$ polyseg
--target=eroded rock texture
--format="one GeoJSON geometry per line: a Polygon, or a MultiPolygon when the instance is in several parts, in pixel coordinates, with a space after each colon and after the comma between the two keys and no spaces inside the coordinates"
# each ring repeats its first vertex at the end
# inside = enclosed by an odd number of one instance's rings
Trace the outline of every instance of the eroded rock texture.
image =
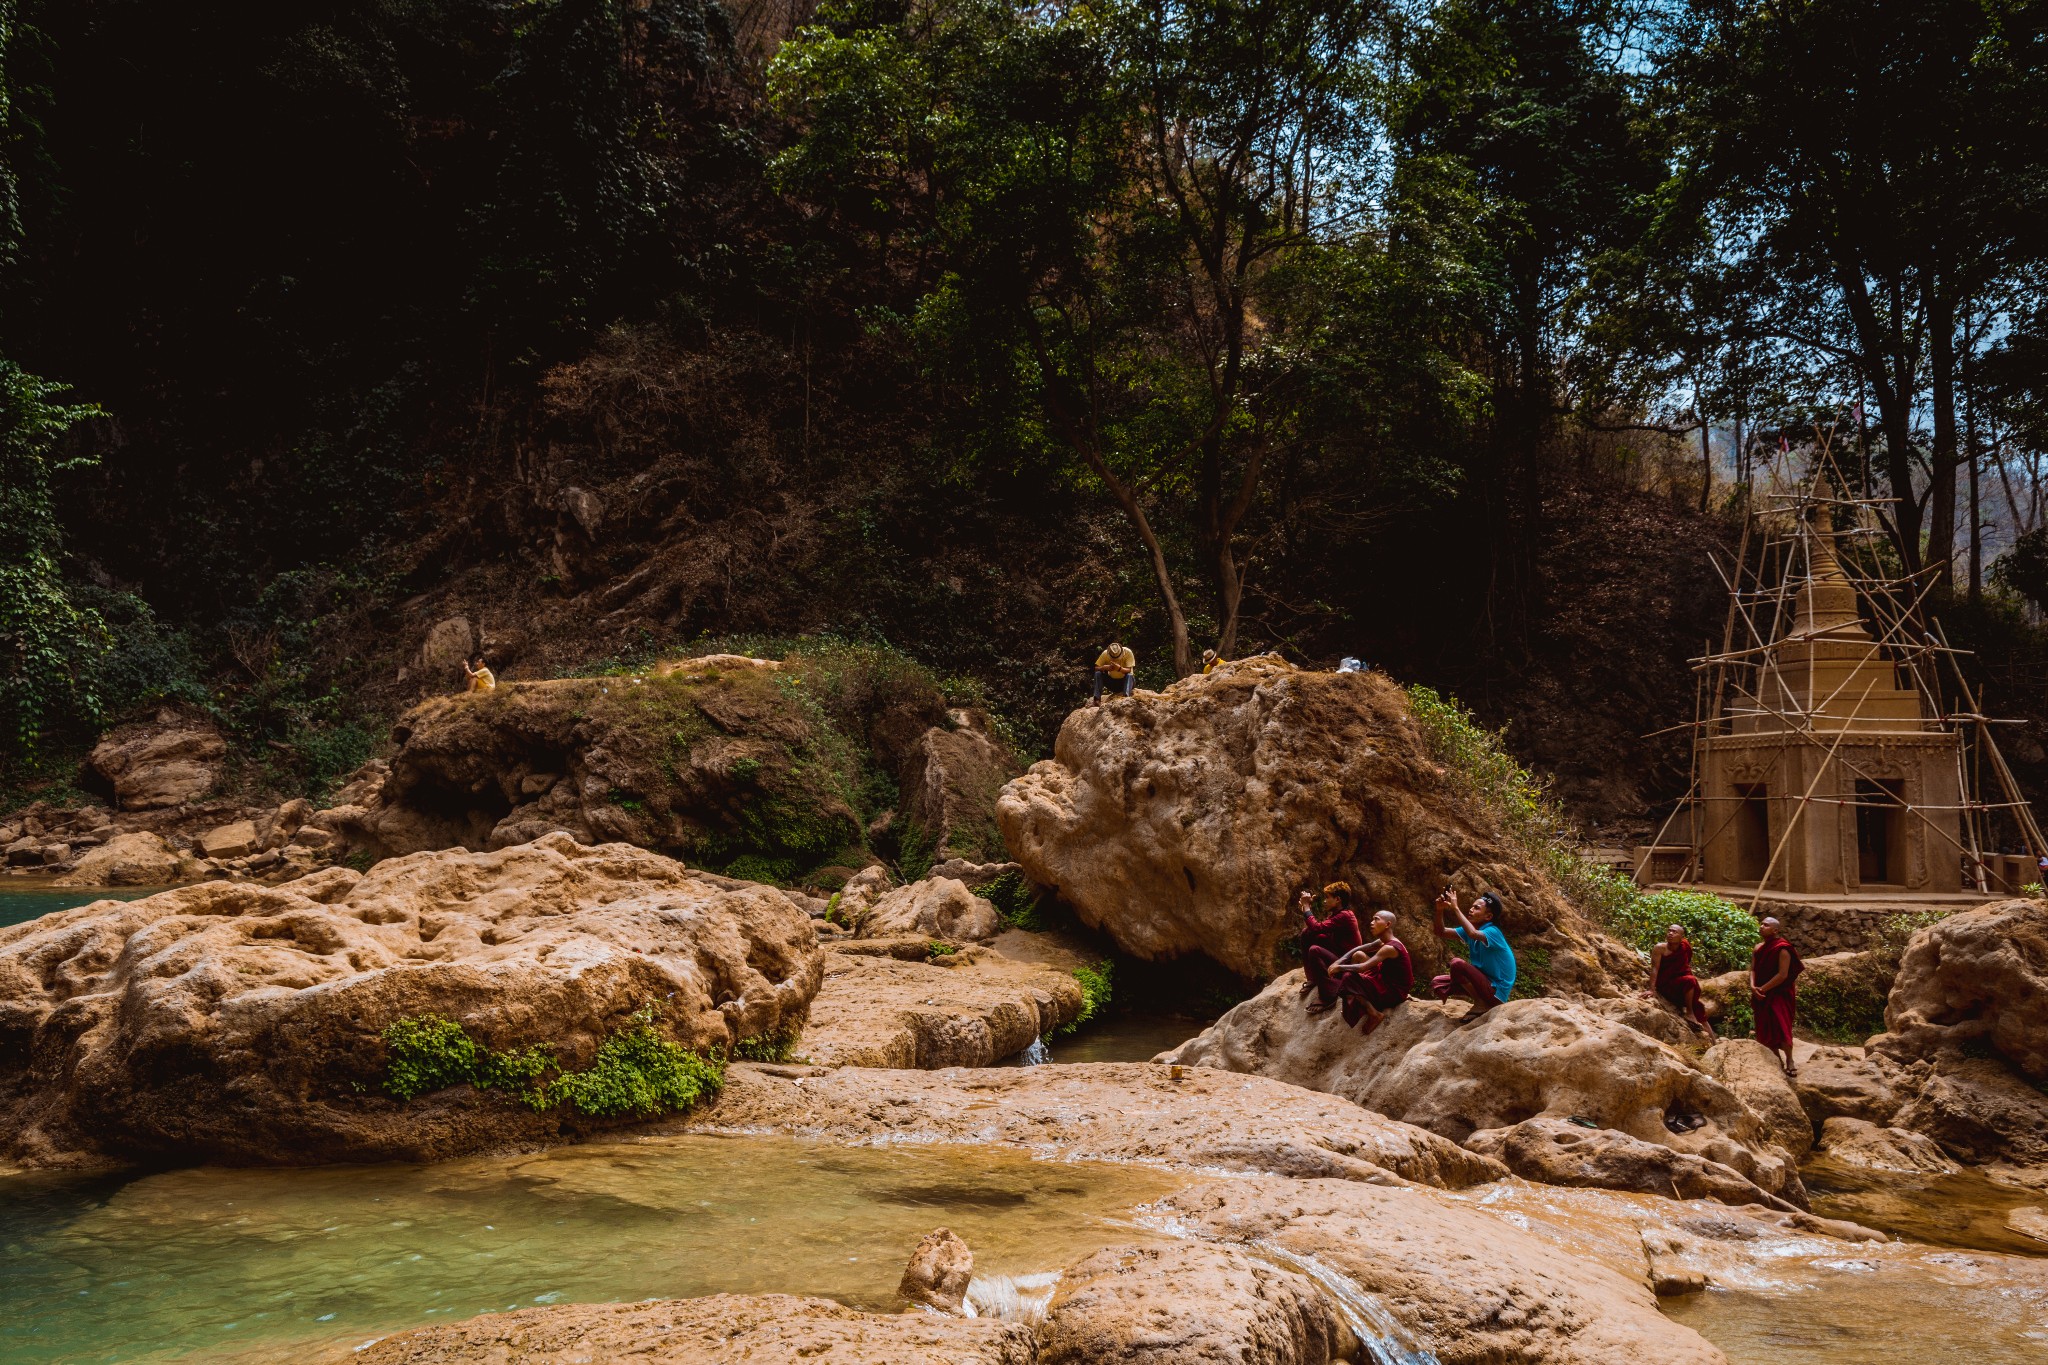
{"type": "Polygon", "coordinates": [[[2014,900],[1949,916],[1915,933],[1905,951],[1886,1006],[1887,1035],[1872,1046],[1893,1057],[1958,1057],[1988,1046],[2035,1082],[2048,1082],[2048,901],[2014,900]]]}
{"type": "Polygon", "coordinates": [[[652,1005],[662,1034],[691,1049],[714,1049],[798,1027],[819,984],[821,957],[809,917],[774,889],[713,887],[670,859],[623,845],[587,847],[559,834],[497,853],[427,853],[384,862],[364,876],[337,867],[276,887],[214,881],[126,903],[102,902],[0,930],[0,1140],[17,1160],[49,1162],[88,1153],[124,1158],[302,1163],[439,1157],[513,1140],[545,1140],[586,1122],[559,1108],[543,1115],[465,1084],[402,1104],[382,1094],[387,1062],[382,1030],[401,1017],[435,1014],[460,1022],[477,1041],[500,1050],[546,1045],[566,1067],[587,1065],[604,1038],[652,1005]]]}
{"type": "MultiPolygon", "coordinates": [[[[1311,1017],[1302,1006],[1300,973],[1288,973],[1161,1060],[1263,1075],[1338,1095],[1374,1111],[1463,1143],[1481,1130],[1510,1128],[1529,1119],[1584,1119],[1629,1138],[1718,1164],[1773,1195],[1803,1201],[1792,1155],[1774,1142],[1769,1127],[1729,1087],[1703,1072],[1686,1054],[1579,1004],[1549,999],[1511,1001],[1475,1018],[1466,1005],[1410,1000],[1395,1008],[1369,1038],[1345,1026],[1336,1012],[1311,1017]],[[1675,1132],[1668,1119],[1699,1126],[1675,1132]]],[[[1649,1184],[1651,1192],[1669,1192],[1672,1181],[1661,1175],[1649,1184]]],[[[1609,1162],[1605,1170],[1648,1169],[1609,1162]]]]}
{"type": "MultiPolygon", "coordinates": [[[[1141,958],[1163,958],[1201,951],[1241,975],[1264,978],[1283,968],[1279,949],[1299,926],[1291,908],[1297,890],[1346,879],[1372,902],[1421,922],[1442,886],[1498,889],[1509,902],[1504,924],[1532,973],[1541,954],[1543,980],[1553,989],[1612,994],[1611,973],[1632,978],[1640,969],[1633,955],[1592,928],[1565,900],[1545,872],[1511,844],[1486,808],[1461,792],[1435,761],[1399,687],[1379,674],[1309,672],[1266,656],[1179,681],[1165,690],[1074,712],[1062,727],[1052,757],[1006,786],[996,811],[1008,848],[1034,882],[1055,888],[1083,919],[1141,958]]],[[[1406,936],[1421,968],[1441,960],[1439,948],[1418,930],[1406,936]]]]}
{"type": "Polygon", "coordinates": [[[1014,1055],[1077,1017],[1082,1007],[1082,991],[1071,973],[1036,963],[1018,962],[976,947],[927,961],[927,943],[920,938],[895,943],[865,941],[850,948],[903,948],[909,961],[883,952],[827,951],[822,987],[813,1003],[801,1050],[806,1060],[823,1065],[906,1068],[986,1067],[1014,1055]]]}
{"type": "Polygon", "coordinates": [[[1020,1324],[919,1313],[882,1314],[857,1311],[829,1300],[781,1295],[722,1295],[646,1304],[565,1305],[486,1315],[464,1322],[399,1333],[334,1358],[367,1365],[588,1365],[592,1362],[629,1360],[647,1365],[881,1365],[1035,1365],[1036,1351],[1032,1328],[1020,1324]]]}

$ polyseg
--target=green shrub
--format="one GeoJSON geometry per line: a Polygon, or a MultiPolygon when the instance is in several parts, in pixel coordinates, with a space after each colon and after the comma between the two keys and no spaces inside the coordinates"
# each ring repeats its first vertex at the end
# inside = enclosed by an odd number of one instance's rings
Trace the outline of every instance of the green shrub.
{"type": "Polygon", "coordinates": [[[402,1101],[465,1082],[473,1082],[479,1073],[479,1048],[458,1022],[433,1015],[398,1019],[386,1028],[382,1036],[388,1053],[388,1072],[384,1087],[387,1093],[402,1101]]]}
{"type": "Polygon", "coordinates": [[[928,960],[935,960],[939,958],[953,955],[958,952],[958,946],[937,940],[929,940],[926,946],[928,960]]]}
{"type": "Polygon", "coordinates": [[[1104,960],[1091,965],[1075,968],[1072,974],[1081,987],[1083,998],[1082,1007],[1077,1017],[1058,1031],[1063,1034],[1071,1034],[1103,1013],[1109,1006],[1112,996],[1113,961],[1104,960]]]}
{"type": "Polygon", "coordinates": [[[1650,892],[1638,892],[1609,913],[1609,922],[1626,942],[1646,953],[1663,941],[1669,924],[1679,924],[1693,946],[1696,973],[1702,976],[1746,968],[1757,941],[1757,921],[1746,909],[1711,893],[1678,889],[1666,889],[1650,892]]]}
{"type": "MultiPolygon", "coordinates": [[[[433,1015],[399,1018],[382,1035],[387,1051],[386,1093],[402,1101],[465,1082],[479,1090],[497,1090],[541,1113],[564,1103],[593,1118],[629,1114],[645,1116],[684,1110],[723,1088],[724,1062],[688,1051],[654,1032],[655,1006],[635,1012],[628,1027],[606,1038],[589,1068],[561,1073],[552,1050],[542,1044],[500,1054],[474,1041],[459,1022],[433,1015]]],[[[768,1051],[793,1045],[794,1033],[786,1040],[749,1040],[740,1047],[768,1051]]]]}
{"type": "Polygon", "coordinates": [[[587,1116],[603,1118],[629,1114],[643,1117],[686,1110],[702,1099],[714,1096],[723,1088],[724,1063],[691,1052],[655,1033],[652,1023],[655,1012],[649,1007],[633,1016],[633,1026],[604,1040],[591,1067],[559,1076],[546,1087],[549,1104],[570,1104],[587,1116]]]}
{"type": "Polygon", "coordinates": [[[1715,1021],[1715,1027],[1719,1036],[1725,1038],[1748,1038],[1754,1036],[1754,1016],[1752,1003],[1746,990],[1742,990],[1726,1004],[1715,1021]]]}
{"type": "Polygon", "coordinates": [[[742,880],[777,886],[788,884],[797,873],[792,860],[772,858],[757,854],[745,854],[732,860],[727,864],[723,875],[742,880]]]}
{"type": "Polygon", "coordinates": [[[758,1062],[778,1063],[790,1060],[800,1039],[800,1030],[792,1027],[776,1034],[754,1037],[742,1040],[733,1048],[734,1059],[758,1062]]]}
{"type": "MultiPolygon", "coordinates": [[[[1547,978],[1551,963],[1550,953],[1543,948],[1513,949],[1517,967],[1515,983],[1510,995],[1510,999],[1525,999],[1541,997],[1547,993],[1547,978]]],[[[1426,982],[1418,980],[1417,986],[1426,989],[1426,982]]]]}
{"type": "Polygon", "coordinates": [[[1013,869],[1003,873],[980,888],[977,893],[992,904],[1007,923],[1015,928],[1035,932],[1043,932],[1052,926],[1043,910],[1037,890],[1019,870],[1013,869]]]}
{"type": "Polygon", "coordinates": [[[1843,980],[1806,973],[1799,982],[1796,1023],[1805,1030],[1830,1042],[1861,1044],[1885,1028],[1886,991],[1874,971],[1843,980]]]}

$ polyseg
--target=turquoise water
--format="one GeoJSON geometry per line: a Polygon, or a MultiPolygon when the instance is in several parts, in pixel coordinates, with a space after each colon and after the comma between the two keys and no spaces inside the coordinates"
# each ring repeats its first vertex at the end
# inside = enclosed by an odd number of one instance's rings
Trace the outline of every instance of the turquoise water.
{"type": "Polygon", "coordinates": [[[162,887],[85,889],[54,887],[47,882],[12,878],[0,878],[0,927],[21,923],[52,912],[107,899],[127,901],[154,894],[162,887]]]}
{"type": "Polygon", "coordinates": [[[765,1292],[826,1295],[859,1307],[890,1309],[909,1252],[932,1227],[951,1226],[975,1251],[977,1275],[1048,1271],[1110,1243],[1151,1238],[1119,1221],[1120,1212],[1185,1186],[1189,1180],[1144,1168],[1048,1162],[972,1148],[842,1148],[783,1138],[682,1136],[441,1163],[289,1170],[206,1168],[133,1177],[0,1176],[0,1362],[10,1365],[237,1358],[297,1361],[334,1354],[399,1329],[539,1304],[765,1292]]]}

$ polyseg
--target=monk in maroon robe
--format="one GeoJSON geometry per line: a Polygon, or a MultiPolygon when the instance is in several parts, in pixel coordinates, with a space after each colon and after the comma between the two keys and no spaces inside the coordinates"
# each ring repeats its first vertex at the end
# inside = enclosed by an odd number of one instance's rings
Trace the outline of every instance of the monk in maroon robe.
{"type": "Polygon", "coordinates": [[[1405,944],[1392,932],[1397,918],[1391,911],[1381,910],[1371,920],[1372,940],[1356,949],[1331,967],[1331,974],[1338,979],[1346,1025],[1358,1026],[1365,1035],[1373,1032],[1384,1018],[1384,1013],[1407,999],[1414,982],[1412,959],[1405,944]]]}
{"type": "Polygon", "coordinates": [[[1643,994],[1659,997],[1676,1007],[1695,1030],[1711,1035],[1713,1031],[1705,1007],[1700,984],[1692,969],[1693,950],[1680,925],[1669,925],[1665,941],[1652,950],[1650,964],[1650,989],[1643,994]]]}
{"type": "Polygon", "coordinates": [[[1302,890],[1297,901],[1297,909],[1304,919],[1299,937],[1305,974],[1304,999],[1312,992],[1320,998],[1307,1009],[1312,1014],[1324,1012],[1337,1001],[1340,986],[1329,974],[1330,965],[1361,945],[1363,939],[1353,906],[1353,891],[1347,883],[1338,880],[1324,887],[1325,918],[1315,918],[1309,892],[1302,890]]]}
{"type": "Polygon", "coordinates": [[[1793,1056],[1793,1030],[1796,1008],[1796,979],[1804,967],[1797,952],[1783,936],[1779,920],[1766,916],[1759,925],[1760,943],[1752,954],[1751,988],[1756,1040],[1779,1056],[1786,1076],[1796,1077],[1796,1063],[1793,1056]]]}

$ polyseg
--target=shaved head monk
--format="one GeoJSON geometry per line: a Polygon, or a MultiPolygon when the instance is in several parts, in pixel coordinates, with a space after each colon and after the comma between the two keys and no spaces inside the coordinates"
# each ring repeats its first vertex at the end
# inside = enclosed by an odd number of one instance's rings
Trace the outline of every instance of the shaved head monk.
{"type": "Polygon", "coordinates": [[[1320,998],[1308,1007],[1308,1014],[1320,1014],[1335,1004],[1340,988],[1329,974],[1329,967],[1364,941],[1353,905],[1354,895],[1348,883],[1337,881],[1323,887],[1324,918],[1316,918],[1310,892],[1300,891],[1296,907],[1304,922],[1299,934],[1305,977],[1304,998],[1313,993],[1320,998]]]}
{"type": "Polygon", "coordinates": [[[1673,1005],[1695,1030],[1711,1036],[1713,1031],[1704,1003],[1700,984],[1692,967],[1693,951],[1681,925],[1667,926],[1666,938],[1653,949],[1650,956],[1650,986],[1642,994],[1661,998],[1673,1005]]]}
{"type": "Polygon", "coordinates": [[[1377,1028],[1386,1013],[1406,999],[1414,981],[1413,965],[1407,947],[1393,932],[1396,918],[1392,911],[1380,910],[1370,920],[1371,939],[1331,966],[1330,973],[1338,980],[1346,1025],[1358,1026],[1367,1036],[1377,1028]]]}
{"type": "Polygon", "coordinates": [[[1759,923],[1759,944],[1753,952],[1750,976],[1756,1040],[1779,1056],[1787,1077],[1796,1077],[1796,1064],[1793,1054],[1793,1030],[1796,1008],[1796,980],[1803,968],[1799,955],[1782,934],[1779,920],[1768,916],[1759,923]]]}

